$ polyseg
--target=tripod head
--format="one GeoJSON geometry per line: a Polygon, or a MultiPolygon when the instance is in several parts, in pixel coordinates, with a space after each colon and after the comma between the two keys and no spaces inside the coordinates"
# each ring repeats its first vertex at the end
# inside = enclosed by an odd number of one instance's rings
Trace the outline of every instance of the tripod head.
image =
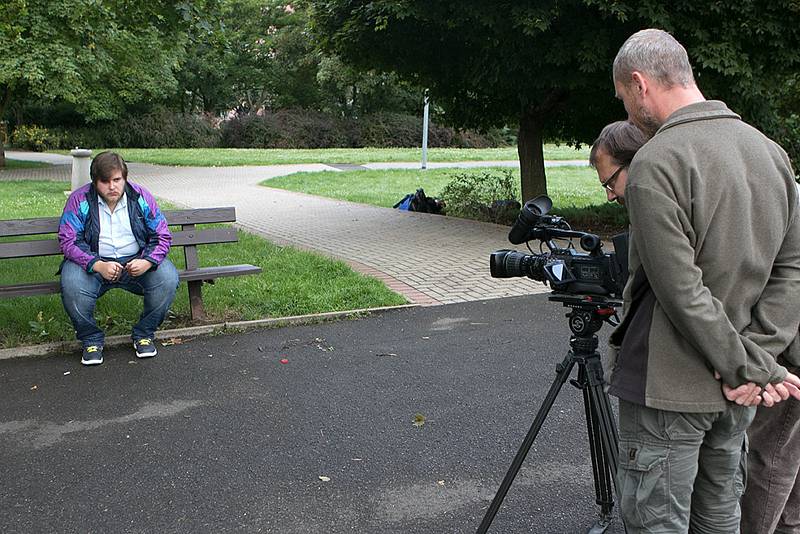
{"type": "Polygon", "coordinates": [[[556,302],[561,302],[563,306],[572,309],[567,315],[572,333],[577,337],[582,338],[592,337],[602,326],[604,322],[614,326],[619,325],[619,319],[615,308],[622,306],[622,301],[601,296],[567,294],[554,292],[547,299],[556,302]]]}

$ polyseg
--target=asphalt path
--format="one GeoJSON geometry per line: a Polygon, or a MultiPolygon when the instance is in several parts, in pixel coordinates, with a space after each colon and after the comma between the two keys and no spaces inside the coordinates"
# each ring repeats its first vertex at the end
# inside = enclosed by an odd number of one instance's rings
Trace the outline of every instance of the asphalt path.
{"type": "MultiPolygon", "coordinates": [[[[193,532],[346,533],[474,533],[524,437],[568,349],[569,332],[563,307],[540,294],[520,297],[386,311],[351,320],[186,339],[160,340],[158,357],[137,362],[130,347],[108,347],[103,366],[83,368],[76,353],[0,361],[0,523],[2,532],[193,532]]],[[[586,531],[597,515],[580,391],[566,384],[493,523],[490,533],[570,533],[586,531]]],[[[623,531],[617,523],[609,532],[623,531]]]]}

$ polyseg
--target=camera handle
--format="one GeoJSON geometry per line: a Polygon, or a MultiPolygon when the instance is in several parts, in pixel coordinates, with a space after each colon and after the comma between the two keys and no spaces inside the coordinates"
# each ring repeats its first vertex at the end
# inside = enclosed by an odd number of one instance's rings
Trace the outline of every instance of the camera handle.
{"type": "Polygon", "coordinates": [[[572,385],[582,390],[597,503],[600,507],[600,517],[586,534],[603,534],[611,524],[614,501],[611,484],[618,490],[616,475],[618,460],[618,435],[610,400],[606,392],[600,355],[597,351],[598,339],[595,334],[604,322],[615,323],[616,315],[614,308],[620,304],[615,301],[594,301],[590,298],[567,295],[552,295],[549,300],[562,302],[565,307],[572,308],[567,317],[573,335],[570,339],[570,349],[563,361],[556,366],[556,376],[532,424],[485,515],[476,534],[486,534],[510,487],[564,384],[569,378],[576,363],[578,367],[578,377],[569,381],[572,385]]]}

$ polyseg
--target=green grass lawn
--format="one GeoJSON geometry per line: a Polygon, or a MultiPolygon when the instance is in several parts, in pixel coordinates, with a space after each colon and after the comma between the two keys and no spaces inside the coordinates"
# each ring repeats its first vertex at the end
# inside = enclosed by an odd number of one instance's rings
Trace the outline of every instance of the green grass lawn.
{"type": "Polygon", "coordinates": [[[49,167],[50,164],[43,162],[31,161],[17,160],[5,158],[5,167],[0,167],[0,172],[6,169],[34,168],[38,168],[49,167]]]}
{"type": "MultiPolygon", "coordinates": [[[[449,181],[457,174],[472,173],[500,174],[506,172],[511,172],[519,184],[519,170],[496,167],[488,167],[476,169],[450,168],[421,170],[417,169],[365,170],[296,173],[263,181],[260,185],[390,208],[407,193],[412,193],[421,186],[429,196],[438,196],[449,181]]],[[[595,171],[588,167],[552,167],[547,169],[549,195],[557,207],[583,207],[606,202],[606,195],[598,184],[595,171]]]]}
{"type": "MultiPolygon", "coordinates": [[[[405,195],[422,187],[428,196],[439,196],[447,183],[457,174],[469,173],[492,174],[513,173],[515,181],[519,184],[519,169],[489,168],[476,169],[380,170],[367,170],[296,173],[263,181],[261,185],[383,207],[391,207],[405,195]]],[[[625,224],[625,213],[620,205],[608,203],[605,192],[598,184],[596,172],[587,166],[547,167],[548,193],[554,204],[553,213],[566,217],[575,228],[606,234],[625,224]]],[[[521,195],[517,188],[517,199],[521,195]]]]}
{"type": "MultiPolygon", "coordinates": [[[[248,263],[261,266],[263,274],[220,279],[203,289],[204,302],[211,322],[227,320],[247,320],[403,304],[407,302],[403,297],[390,291],[381,282],[354,272],[344,263],[288,247],[278,247],[256,236],[239,231],[239,243],[199,246],[200,264],[206,266],[248,263]]],[[[0,348],[36,343],[75,339],[72,327],[63,309],[59,295],[0,299],[0,348]]],[[[65,200],[64,183],[25,181],[21,182],[0,182],[0,219],[52,216],[60,216],[65,200]]],[[[122,291],[112,291],[98,301],[96,316],[109,335],[129,334],[141,311],[141,298],[122,291]]],[[[61,257],[3,260],[0,272],[0,285],[51,280],[55,280],[61,257]]],[[[182,283],[168,318],[162,329],[190,325],[187,286],[182,283]]],[[[170,252],[170,259],[180,268],[184,266],[182,246],[170,252]]]]}
{"type": "MultiPolygon", "coordinates": [[[[421,148],[306,149],[152,149],[114,148],[128,161],[166,165],[187,166],[224,166],[294,164],[301,163],[349,163],[358,164],[380,162],[421,162],[421,148]]],[[[516,147],[481,149],[430,148],[428,152],[428,162],[510,160],[517,160],[518,156],[516,147]]],[[[588,160],[589,146],[578,150],[562,145],[547,144],[544,149],[545,160],[588,160]]],[[[106,149],[94,149],[95,154],[106,149]]],[[[67,150],[58,153],[68,154],[67,150]]]]}

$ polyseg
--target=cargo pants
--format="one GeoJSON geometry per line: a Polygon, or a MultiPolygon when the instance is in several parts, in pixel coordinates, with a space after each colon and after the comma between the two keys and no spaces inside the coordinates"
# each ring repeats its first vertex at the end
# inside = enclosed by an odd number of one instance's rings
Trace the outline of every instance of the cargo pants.
{"type": "Polygon", "coordinates": [[[755,407],[744,407],[731,403],[725,411],[710,413],[673,412],[649,408],[619,399],[619,463],[618,474],[620,511],[629,534],[648,533],[734,534],[739,532],[740,512],[739,501],[744,490],[746,475],[745,433],[755,414],[755,407]]]}

